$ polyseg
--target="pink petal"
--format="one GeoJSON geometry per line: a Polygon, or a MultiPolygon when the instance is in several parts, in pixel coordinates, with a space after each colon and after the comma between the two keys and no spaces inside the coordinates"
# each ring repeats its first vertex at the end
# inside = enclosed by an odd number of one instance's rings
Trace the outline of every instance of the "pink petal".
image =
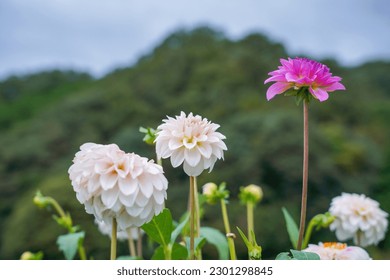
{"type": "Polygon", "coordinates": [[[178,149],[180,150],[175,150],[172,154],[170,159],[171,161],[172,166],[175,168],[179,166],[183,163],[184,159],[184,150],[182,149],[178,149]]]}
{"type": "Polygon", "coordinates": [[[270,86],[267,91],[266,96],[268,101],[274,97],[275,95],[280,94],[287,90],[287,89],[291,88],[291,85],[289,83],[281,82],[276,82],[276,83],[270,86]]]}
{"type": "Polygon", "coordinates": [[[329,96],[326,90],[324,90],[320,88],[313,89],[312,87],[309,87],[309,90],[311,94],[321,102],[327,100],[329,96]]]}
{"type": "Polygon", "coordinates": [[[118,198],[119,194],[119,193],[118,189],[109,189],[111,190],[103,191],[101,197],[101,198],[104,205],[108,208],[112,208],[116,202],[118,198]]]}
{"type": "Polygon", "coordinates": [[[342,84],[337,82],[335,83],[334,83],[331,85],[323,88],[324,90],[332,92],[332,91],[339,90],[345,90],[345,86],[342,84]]]}

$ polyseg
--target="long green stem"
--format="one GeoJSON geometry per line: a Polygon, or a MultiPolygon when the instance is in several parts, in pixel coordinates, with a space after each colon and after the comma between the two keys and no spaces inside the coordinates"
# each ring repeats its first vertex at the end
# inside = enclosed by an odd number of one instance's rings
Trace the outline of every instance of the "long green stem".
{"type": "Polygon", "coordinates": [[[304,249],[308,246],[308,242],[309,243],[313,228],[316,223],[314,219],[312,219],[309,223],[306,231],[302,247],[302,249],[304,249]]]}
{"type": "Polygon", "coordinates": [[[303,170],[302,189],[301,210],[300,223],[298,240],[297,245],[297,250],[302,250],[302,242],[305,229],[306,212],[307,204],[307,195],[308,173],[309,147],[308,114],[308,102],[305,100],[303,103],[303,117],[304,121],[303,129],[304,127],[303,140],[303,170]]]}
{"type": "Polygon", "coordinates": [[[190,176],[190,222],[190,258],[191,260],[195,258],[194,248],[195,228],[195,208],[194,195],[195,191],[194,182],[195,180],[193,176],[190,176]]]}
{"type": "MultiPolygon", "coordinates": [[[[195,230],[194,228],[195,234],[195,238],[199,238],[200,236],[200,209],[198,192],[197,185],[197,179],[198,178],[194,177],[194,195],[195,213],[195,230]]],[[[202,254],[200,249],[195,252],[197,259],[201,260],[202,258],[202,254]]]]}
{"type": "Polygon", "coordinates": [[[251,233],[253,231],[254,233],[254,215],[253,217],[254,209],[254,205],[252,202],[248,202],[247,205],[247,230],[248,230],[247,234],[251,243],[253,242],[253,237],[251,233]]]}
{"type": "Polygon", "coordinates": [[[116,260],[117,235],[117,223],[116,218],[113,218],[112,224],[112,228],[111,245],[111,250],[110,259],[112,260],[116,260]]]}
{"type": "Polygon", "coordinates": [[[231,260],[235,260],[237,259],[235,250],[235,246],[233,238],[234,238],[234,235],[232,235],[229,222],[227,210],[226,205],[226,203],[224,199],[221,199],[221,207],[224,225],[227,238],[228,242],[229,249],[230,253],[230,258],[231,260]]]}

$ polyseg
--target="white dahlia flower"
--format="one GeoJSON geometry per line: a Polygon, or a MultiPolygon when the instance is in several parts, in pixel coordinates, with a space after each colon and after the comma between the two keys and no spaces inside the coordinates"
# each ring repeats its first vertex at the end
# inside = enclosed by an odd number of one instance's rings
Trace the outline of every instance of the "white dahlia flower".
{"type": "Polygon", "coordinates": [[[371,259],[367,252],[363,249],[359,247],[353,246],[348,246],[344,243],[330,242],[326,242],[324,243],[320,242],[319,245],[309,244],[307,248],[302,251],[315,253],[319,255],[321,260],[371,260],[371,259]]]}
{"type": "Polygon", "coordinates": [[[355,244],[364,247],[373,244],[377,244],[384,239],[388,224],[387,218],[388,214],[379,208],[379,203],[363,195],[343,193],[341,194],[343,195],[333,198],[329,211],[331,215],[335,216],[335,221],[330,225],[330,229],[336,233],[336,237],[341,241],[344,241],[353,238],[355,244]]]}
{"type": "Polygon", "coordinates": [[[228,149],[223,141],[226,137],[222,134],[216,131],[220,126],[211,122],[204,118],[198,115],[194,116],[191,112],[188,116],[182,111],[180,115],[175,118],[169,117],[163,120],[164,123],[157,128],[156,149],[157,156],[164,159],[170,157],[171,163],[173,167],[177,167],[182,164],[186,174],[190,176],[199,176],[205,168],[211,171],[217,159],[223,159],[223,151],[228,149]]]}
{"type": "MultiPolygon", "coordinates": [[[[129,236],[134,240],[138,240],[139,235],[138,232],[138,228],[134,227],[130,227],[125,231],[121,230],[117,232],[117,239],[122,241],[127,240],[128,240],[129,236]]],[[[95,218],[95,223],[98,227],[99,231],[104,235],[108,235],[111,239],[112,231],[112,223],[108,224],[103,221],[99,221],[95,218]]]]}
{"type": "Polygon", "coordinates": [[[80,151],[76,153],[73,164],[68,170],[70,179],[77,198],[80,203],[84,204],[87,213],[94,214],[95,218],[108,224],[112,224],[112,219],[116,217],[119,230],[125,231],[129,228],[134,227],[139,227],[151,220],[153,216],[158,214],[164,209],[164,201],[167,196],[166,192],[168,183],[163,173],[162,167],[145,158],[133,153],[126,153],[120,150],[116,144],[104,145],[92,143],[86,143],[80,147],[80,151]]]}

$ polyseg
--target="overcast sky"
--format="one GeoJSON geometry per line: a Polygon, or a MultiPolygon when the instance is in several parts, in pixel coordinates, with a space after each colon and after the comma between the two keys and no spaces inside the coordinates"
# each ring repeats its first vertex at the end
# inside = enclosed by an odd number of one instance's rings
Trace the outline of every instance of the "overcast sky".
{"type": "Polygon", "coordinates": [[[158,1],[142,0],[0,0],[0,80],[11,74],[26,73],[51,68],[69,68],[87,71],[97,76],[103,75],[119,66],[128,66],[135,62],[140,55],[148,53],[170,33],[179,28],[191,28],[201,25],[209,25],[223,32],[231,38],[237,39],[253,32],[262,32],[273,40],[284,44],[290,55],[303,53],[312,58],[317,59],[332,57],[338,60],[341,64],[353,66],[373,59],[390,59],[390,6],[388,0],[234,0],[198,0],[194,1],[176,0],[164,0],[158,1]]]}

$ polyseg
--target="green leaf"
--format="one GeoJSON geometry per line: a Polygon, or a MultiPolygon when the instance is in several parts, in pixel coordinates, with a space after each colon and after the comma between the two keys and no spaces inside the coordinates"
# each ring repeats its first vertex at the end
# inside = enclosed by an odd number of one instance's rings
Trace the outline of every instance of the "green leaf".
{"type": "Polygon", "coordinates": [[[289,254],[289,252],[281,252],[283,253],[279,253],[276,257],[275,260],[291,260],[291,258],[289,254]]]}
{"type": "Polygon", "coordinates": [[[220,261],[221,260],[227,260],[229,257],[229,251],[228,244],[226,236],[219,231],[219,230],[209,227],[201,227],[200,232],[200,236],[206,238],[207,242],[208,242],[215,246],[218,252],[220,261]]]}
{"type": "Polygon", "coordinates": [[[85,236],[85,232],[78,232],[76,233],[71,233],[59,236],[57,239],[57,244],[59,248],[64,254],[66,259],[69,260],[75,259],[74,258],[77,252],[79,244],[82,244],[83,241],[85,236]]]}
{"type": "Polygon", "coordinates": [[[172,260],[186,260],[188,257],[188,251],[186,247],[181,245],[182,244],[177,243],[173,243],[171,256],[172,260]]]}
{"type": "Polygon", "coordinates": [[[187,213],[183,221],[180,224],[179,223],[175,229],[172,233],[170,242],[173,244],[182,231],[186,225],[188,221],[190,216],[189,213],[187,213]]]}
{"type": "Polygon", "coordinates": [[[165,257],[164,250],[163,246],[160,246],[155,249],[154,253],[151,258],[153,260],[165,260],[165,257]]]}
{"type": "Polygon", "coordinates": [[[173,224],[173,222],[171,214],[169,210],[170,209],[165,208],[160,214],[156,216],[148,223],[143,225],[142,228],[149,237],[150,238],[156,242],[161,245],[167,246],[169,244],[172,232],[173,224]]]}
{"type": "Polygon", "coordinates": [[[294,249],[298,248],[297,247],[297,244],[299,232],[297,224],[295,222],[287,210],[283,207],[282,209],[286,224],[287,230],[288,233],[292,244],[294,249]]]}
{"type": "Polygon", "coordinates": [[[251,244],[246,236],[239,227],[236,227],[240,235],[248,249],[249,250],[252,246],[252,244],[251,244]]]}
{"type": "Polygon", "coordinates": [[[290,250],[294,258],[298,260],[320,260],[320,258],[318,254],[310,252],[307,252],[299,251],[291,249],[292,250],[290,250]]]}

